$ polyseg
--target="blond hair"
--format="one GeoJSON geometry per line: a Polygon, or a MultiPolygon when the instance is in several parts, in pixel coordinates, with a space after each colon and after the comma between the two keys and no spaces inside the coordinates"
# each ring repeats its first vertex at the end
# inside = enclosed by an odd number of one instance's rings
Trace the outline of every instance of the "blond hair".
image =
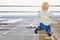
{"type": "Polygon", "coordinates": [[[48,2],[44,2],[42,5],[42,9],[48,10],[49,8],[49,3],[48,2]]]}

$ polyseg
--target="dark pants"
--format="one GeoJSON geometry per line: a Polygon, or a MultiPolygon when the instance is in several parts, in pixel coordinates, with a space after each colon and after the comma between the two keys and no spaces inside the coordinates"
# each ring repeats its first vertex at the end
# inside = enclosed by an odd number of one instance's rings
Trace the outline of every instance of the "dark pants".
{"type": "Polygon", "coordinates": [[[51,30],[50,25],[47,25],[47,26],[42,23],[41,22],[39,27],[38,25],[38,29],[41,30],[45,30],[46,32],[46,34],[50,35],[51,30]]]}

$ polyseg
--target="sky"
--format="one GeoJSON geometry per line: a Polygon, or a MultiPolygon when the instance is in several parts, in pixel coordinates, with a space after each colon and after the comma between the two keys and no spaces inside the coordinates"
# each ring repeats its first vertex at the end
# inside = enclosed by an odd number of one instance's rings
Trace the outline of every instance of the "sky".
{"type": "MultiPolygon", "coordinates": [[[[22,5],[35,6],[41,6],[43,2],[47,2],[51,5],[60,5],[60,0],[0,0],[0,5],[22,5]]],[[[41,11],[41,7],[0,7],[0,11],[41,11]]],[[[15,13],[0,13],[0,15],[37,15],[37,13],[17,13],[19,14],[15,13]]],[[[53,11],[59,11],[60,9],[60,7],[50,7],[49,10],[50,12],[50,10],[53,11]]],[[[59,13],[52,13],[55,15],[60,15],[59,13]]]]}

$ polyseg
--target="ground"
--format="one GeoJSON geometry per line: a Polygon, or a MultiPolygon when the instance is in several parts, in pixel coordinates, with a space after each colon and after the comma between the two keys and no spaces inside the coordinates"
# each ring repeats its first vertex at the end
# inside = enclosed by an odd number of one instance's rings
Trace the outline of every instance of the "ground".
{"type": "MultiPolygon", "coordinates": [[[[60,40],[60,30],[59,32],[60,28],[59,25],[60,27],[59,20],[54,20],[58,22],[57,24],[51,24],[51,29],[52,33],[51,31],[52,37],[46,37],[42,35],[42,36],[39,35],[41,34],[35,34],[34,32],[35,28],[31,29],[27,28],[27,26],[31,24],[33,21],[33,23],[37,23],[37,20],[35,19],[24,19],[21,21],[17,22],[12,25],[2,26],[0,26],[0,40],[40,40],[42,39],[40,37],[44,38],[42,37],[46,38],[41,40],[45,40],[60,40]],[[54,39],[52,39],[52,38],[53,38],[54,39]]],[[[43,31],[42,33],[44,33],[43,31]]]]}

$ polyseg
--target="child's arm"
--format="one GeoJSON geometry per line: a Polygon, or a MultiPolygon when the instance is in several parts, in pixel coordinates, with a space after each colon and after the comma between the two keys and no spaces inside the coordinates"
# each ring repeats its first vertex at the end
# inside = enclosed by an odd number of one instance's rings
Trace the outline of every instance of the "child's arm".
{"type": "Polygon", "coordinates": [[[51,25],[53,22],[52,21],[53,15],[52,11],[50,11],[49,14],[51,25]]]}
{"type": "Polygon", "coordinates": [[[40,21],[41,17],[40,19],[41,13],[42,12],[38,11],[38,25],[40,25],[40,21]]]}
{"type": "Polygon", "coordinates": [[[51,10],[49,13],[49,17],[52,18],[53,18],[53,14],[51,10]]]}
{"type": "Polygon", "coordinates": [[[40,11],[38,11],[38,18],[40,18],[40,11]]]}

